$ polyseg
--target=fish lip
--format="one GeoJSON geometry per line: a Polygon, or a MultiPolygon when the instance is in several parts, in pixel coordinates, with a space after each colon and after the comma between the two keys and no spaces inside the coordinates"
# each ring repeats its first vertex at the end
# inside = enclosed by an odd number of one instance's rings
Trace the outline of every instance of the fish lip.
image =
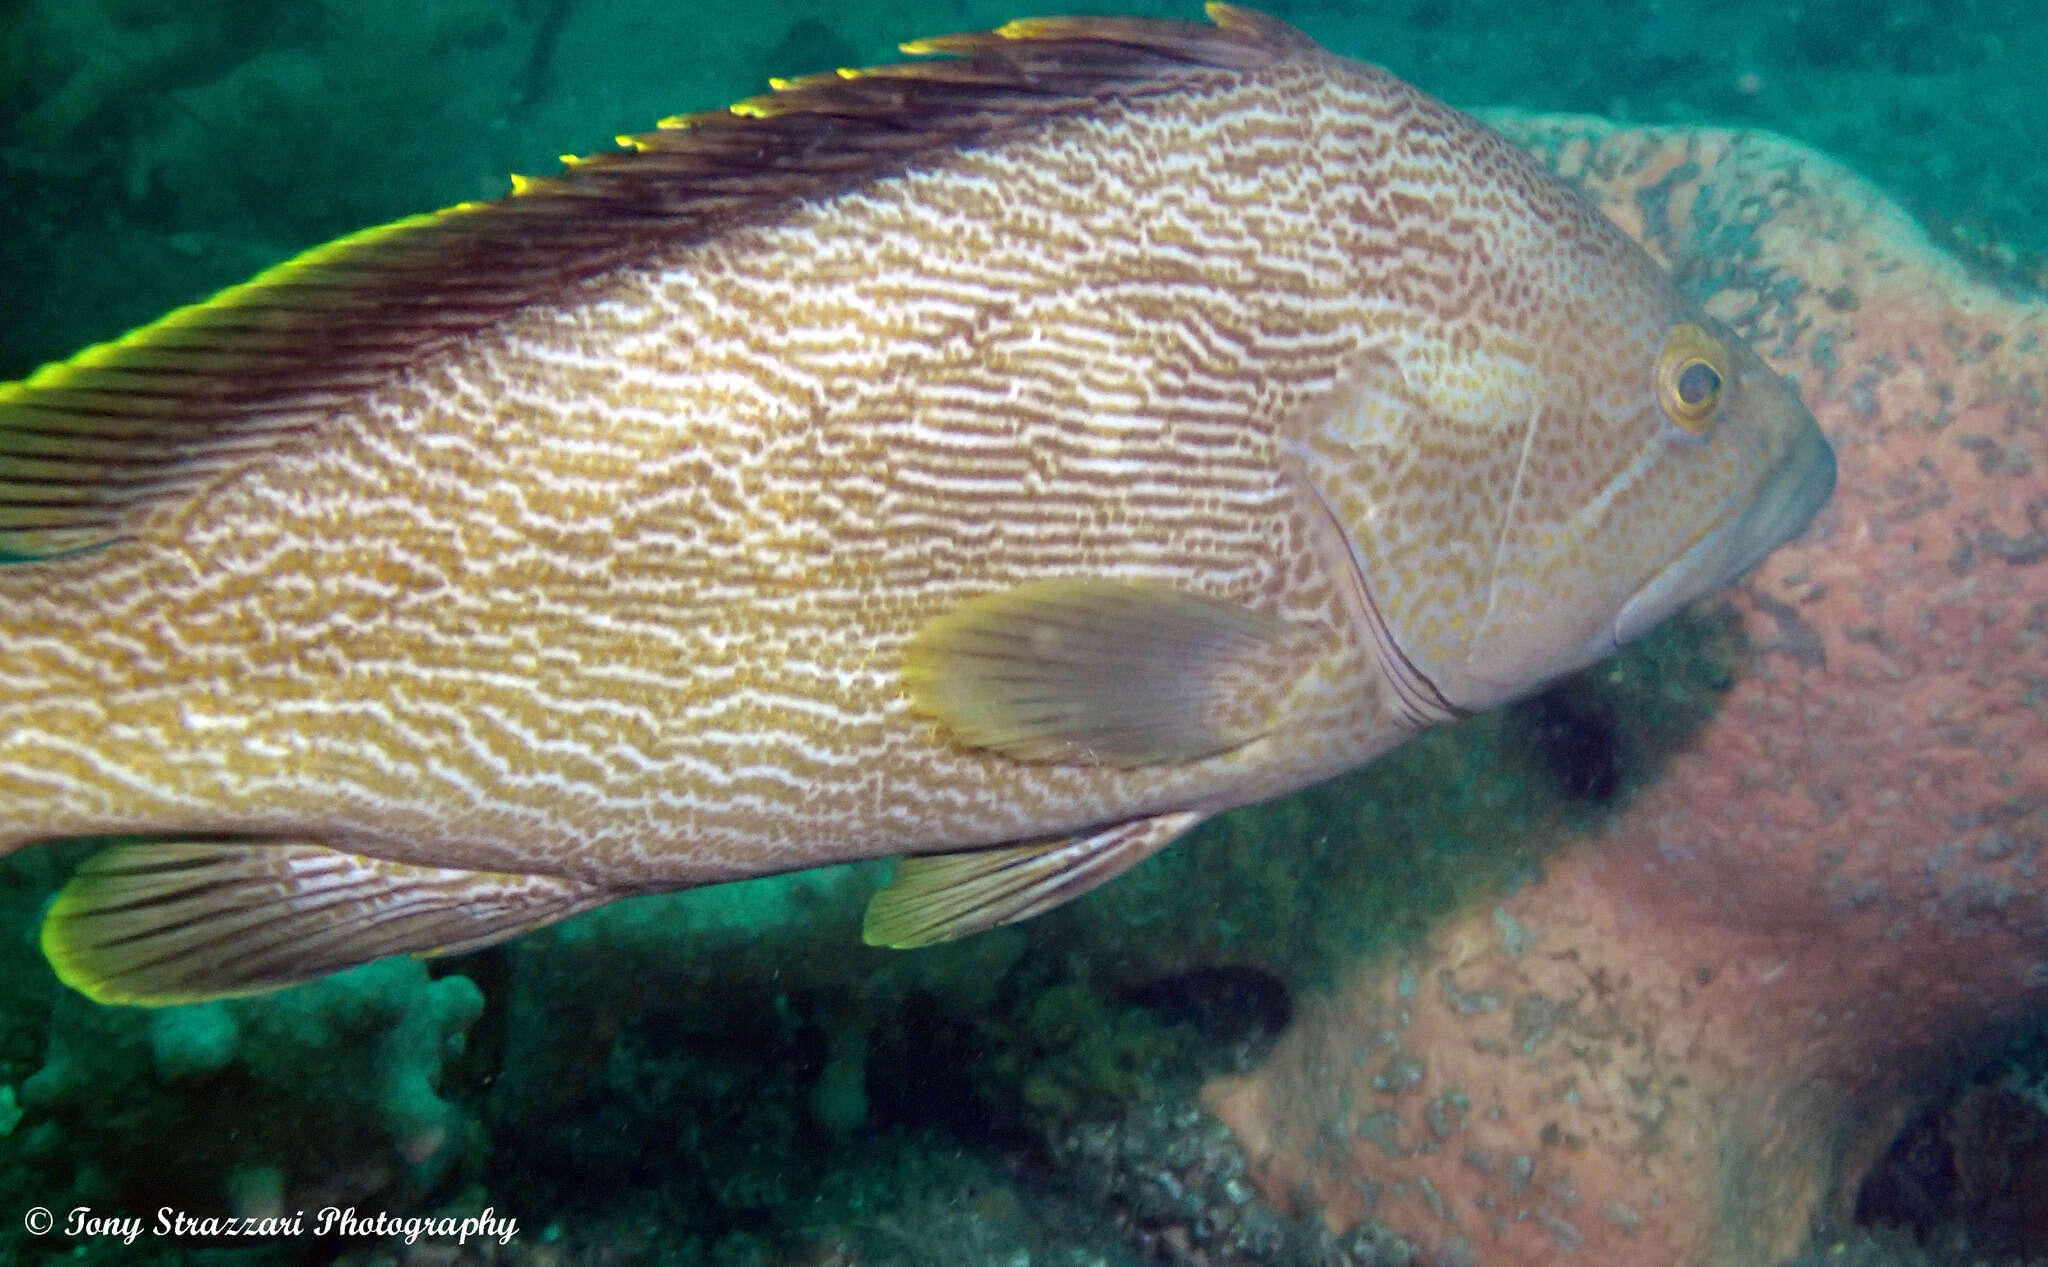
{"type": "Polygon", "coordinates": [[[1834,452],[1810,416],[1796,431],[1788,451],[1730,529],[1716,525],[1637,590],[1617,613],[1611,632],[1613,650],[1647,632],[1683,604],[1735,581],[1805,527],[1833,492],[1837,470],[1834,452]],[[1711,552],[1732,542],[1734,562],[1710,572],[1705,571],[1711,552]]]}

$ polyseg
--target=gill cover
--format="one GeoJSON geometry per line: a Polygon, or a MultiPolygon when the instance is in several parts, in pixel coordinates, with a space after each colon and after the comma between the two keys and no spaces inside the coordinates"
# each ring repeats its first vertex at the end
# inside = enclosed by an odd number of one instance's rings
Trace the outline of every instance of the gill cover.
{"type": "Polygon", "coordinates": [[[1387,675],[1410,717],[1420,724],[1502,702],[1607,654],[1689,602],[1731,581],[1804,524],[1832,488],[1833,456],[1794,393],[1742,344],[1691,310],[1644,261],[1633,273],[1636,301],[1578,305],[1568,342],[1501,336],[1453,342],[1404,332],[1372,339],[1295,433],[1296,454],[1309,485],[1344,537],[1387,675]]]}

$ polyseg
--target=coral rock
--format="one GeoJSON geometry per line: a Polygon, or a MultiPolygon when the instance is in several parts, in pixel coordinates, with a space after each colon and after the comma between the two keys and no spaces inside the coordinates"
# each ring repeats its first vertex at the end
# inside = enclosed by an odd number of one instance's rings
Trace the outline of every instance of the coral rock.
{"type": "Polygon", "coordinates": [[[155,1010],[103,1007],[67,991],[58,995],[45,1065],[21,1085],[22,1108],[28,1113],[18,1144],[53,1177],[71,1174],[72,1199],[143,1211],[169,1202],[190,1209],[261,1216],[330,1204],[415,1201],[462,1167],[478,1129],[466,1111],[440,1095],[444,1072],[459,1056],[484,1004],[479,990],[461,975],[432,980],[419,960],[390,958],[284,992],[155,1010]]]}
{"type": "Polygon", "coordinates": [[[1858,1178],[1903,1122],[2048,996],[2048,905],[2039,876],[2048,811],[2048,309],[1969,275],[1861,179],[1808,149],[1748,132],[1614,129],[1585,119],[1499,121],[1572,177],[1781,369],[1794,376],[1839,451],[1839,491],[1806,534],[1758,568],[1734,598],[1749,643],[1738,681],[1694,740],[1587,838],[1562,845],[1536,884],[1445,921],[1409,962],[1362,965],[1341,991],[1303,1011],[1260,1071],[1209,1085],[1204,1100],[1241,1138],[1264,1192],[1341,1228],[1369,1217],[1462,1262],[1748,1265],[1797,1253],[1817,1221],[1846,1220],[1858,1178]]]}

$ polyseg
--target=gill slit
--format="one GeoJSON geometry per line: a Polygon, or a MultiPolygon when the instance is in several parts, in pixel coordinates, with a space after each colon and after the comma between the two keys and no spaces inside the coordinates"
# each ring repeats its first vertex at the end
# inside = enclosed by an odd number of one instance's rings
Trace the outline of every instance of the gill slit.
{"type": "Polygon", "coordinates": [[[1419,728],[1469,715],[1445,698],[1433,682],[1409,658],[1398,644],[1378,607],[1377,602],[1354,556],[1353,567],[1366,608],[1383,669],[1396,688],[1403,714],[1419,728]]]}
{"type": "Polygon", "coordinates": [[[1296,475],[1323,517],[1327,529],[1341,545],[1373,640],[1375,658],[1385,679],[1392,685],[1401,719],[1418,729],[1470,715],[1469,711],[1452,704],[1399,646],[1379,607],[1357,552],[1313,478],[1297,467],[1296,475]]]}

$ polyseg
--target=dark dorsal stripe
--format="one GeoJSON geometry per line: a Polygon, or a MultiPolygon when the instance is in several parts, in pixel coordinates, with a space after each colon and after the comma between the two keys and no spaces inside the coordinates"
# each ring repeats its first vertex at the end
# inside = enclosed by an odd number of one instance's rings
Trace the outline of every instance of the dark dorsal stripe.
{"type": "Polygon", "coordinates": [[[0,551],[35,556],[98,544],[130,530],[135,514],[267,444],[301,430],[393,372],[584,281],[738,224],[769,223],[800,200],[820,198],[1104,104],[1184,89],[1203,75],[1253,70],[1313,45],[1291,27],[1248,11],[1212,4],[1209,23],[1094,18],[1025,20],[991,31],[910,42],[903,51],[940,59],[775,81],[775,92],[723,110],[663,121],[660,131],[621,139],[627,150],[570,162],[559,177],[515,180],[511,196],[399,220],[311,250],[211,299],[0,388],[0,551]]]}

